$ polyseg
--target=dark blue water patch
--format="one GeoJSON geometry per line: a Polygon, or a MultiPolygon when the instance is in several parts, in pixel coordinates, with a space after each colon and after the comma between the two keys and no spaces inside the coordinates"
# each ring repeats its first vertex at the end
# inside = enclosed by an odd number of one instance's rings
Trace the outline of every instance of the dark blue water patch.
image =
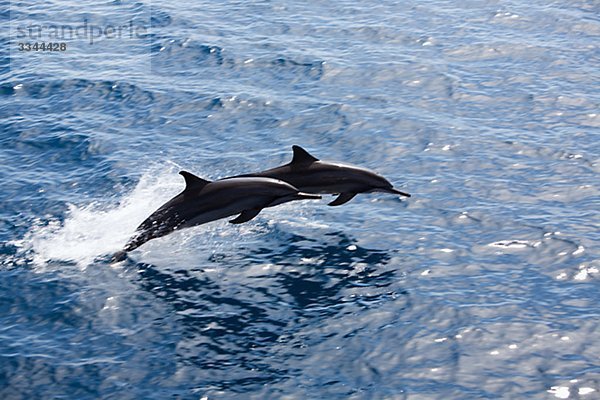
{"type": "MultiPolygon", "coordinates": [[[[0,37],[0,81],[3,81],[7,79],[10,72],[11,60],[11,50],[10,46],[14,45],[9,38],[5,37],[0,37]]],[[[4,86],[4,81],[0,85],[4,86]]]]}
{"type": "Polygon", "coordinates": [[[38,168],[50,174],[57,172],[63,167],[67,167],[67,175],[71,172],[87,168],[98,168],[98,163],[104,160],[102,152],[98,152],[94,139],[87,134],[80,133],[58,121],[45,122],[43,118],[34,123],[26,125],[18,121],[2,125],[2,141],[5,154],[12,156],[11,166],[16,169],[20,168],[30,171],[38,168]],[[68,168],[74,163],[78,163],[76,168],[68,168]],[[55,166],[53,170],[48,168],[49,165],[55,166]]]}
{"type": "Polygon", "coordinates": [[[222,295],[220,285],[208,278],[190,277],[187,271],[178,271],[171,275],[159,272],[159,268],[146,264],[138,264],[142,288],[156,294],[158,298],[166,302],[177,312],[186,313],[179,318],[184,328],[182,341],[178,346],[181,351],[178,355],[182,364],[212,372],[198,376],[193,386],[211,387],[238,392],[242,392],[256,388],[268,382],[272,383],[279,380],[288,373],[286,369],[275,369],[267,365],[270,345],[276,342],[281,330],[285,328],[285,322],[274,320],[268,316],[269,312],[260,305],[247,300],[222,295]]]}
{"type": "Polygon", "coordinates": [[[298,79],[298,77],[316,81],[320,80],[323,75],[323,61],[300,62],[284,57],[279,57],[271,63],[277,72],[280,79],[287,77],[289,80],[294,81],[298,79]]]}
{"type": "MultiPolygon", "coordinates": [[[[197,375],[195,386],[225,390],[235,393],[245,393],[259,389],[264,384],[273,384],[303,372],[285,367],[285,363],[271,361],[275,349],[284,347],[288,358],[300,358],[304,352],[305,342],[317,343],[327,338],[306,338],[302,333],[306,323],[311,325],[344,312],[343,307],[353,302],[358,308],[367,308],[381,301],[392,301],[390,291],[385,288],[397,278],[395,271],[385,267],[390,258],[385,252],[359,247],[354,251],[344,250],[354,241],[341,233],[333,232],[324,238],[312,238],[288,234],[285,242],[274,238],[258,249],[240,249],[239,254],[214,254],[206,267],[216,264],[221,268],[241,269],[250,267],[258,260],[268,260],[284,268],[278,274],[253,276],[253,282],[239,286],[213,280],[198,267],[189,267],[171,272],[163,271],[164,267],[141,263],[132,265],[139,272],[139,286],[173,308],[184,329],[182,341],[178,344],[180,361],[184,364],[212,372],[208,374],[197,375]],[[354,297],[344,292],[363,287],[371,293],[354,297]],[[299,264],[306,257],[316,261],[317,265],[299,264]],[[358,272],[352,272],[357,264],[369,265],[358,272]],[[330,274],[324,272],[326,268],[331,268],[330,274]]],[[[406,296],[406,292],[394,293],[394,298],[406,296]]]]}
{"type": "Polygon", "coordinates": [[[15,92],[14,85],[9,83],[5,83],[1,85],[0,86],[0,95],[3,96],[10,96],[14,94],[15,92]]]}
{"type": "MultiPolygon", "coordinates": [[[[4,21],[5,22],[10,21],[11,17],[11,12],[10,8],[6,8],[2,7],[4,8],[0,11],[0,21],[4,21]]],[[[3,1],[3,7],[7,3],[3,1]]]]}
{"type": "MultiPolygon", "coordinates": [[[[8,241],[12,239],[11,232],[17,232],[19,231],[15,225],[3,217],[0,223],[0,271],[7,271],[13,269],[22,267],[22,260],[18,257],[14,257],[17,255],[19,248],[14,244],[8,241]]],[[[26,233],[26,231],[22,231],[22,235],[26,233]]]]}
{"type": "Polygon", "coordinates": [[[151,19],[150,20],[152,29],[162,28],[167,27],[172,24],[172,18],[169,13],[159,8],[154,6],[150,6],[151,19]]]}
{"type": "Polygon", "coordinates": [[[300,56],[296,55],[281,54],[275,58],[261,57],[249,61],[237,62],[235,70],[238,74],[236,78],[249,85],[260,87],[264,87],[270,82],[276,89],[289,91],[290,90],[304,91],[315,87],[321,80],[325,72],[324,66],[325,62],[309,55],[300,56]]]}
{"type": "Polygon", "coordinates": [[[143,89],[131,83],[115,81],[96,81],[85,79],[72,79],[68,80],[61,80],[43,81],[35,80],[23,86],[23,92],[33,99],[53,99],[53,106],[60,106],[60,101],[66,101],[71,100],[67,108],[71,110],[76,102],[86,103],[86,100],[92,100],[95,106],[98,100],[109,102],[115,102],[129,104],[134,104],[138,107],[146,106],[154,101],[154,96],[153,92],[143,89]],[[73,95],[77,95],[74,100],[73,95]]]}
{"type": "Polygon", "coordinates": [[[194,70],[198,67],[206,68],[213,67],[229,66],[233,65],[233,60],[225,58],[223,49],[219,46],[202,44],[189,39],[174,39],[166,37],[154,36],[151,48],[151,55],[152,71],[156,73],[166,72],[174,65],[183,65],[184,67],[179,73],[189,74],[189,70],[194,70]]]}
{"type": "Polygon", "coordinates": [[[302,259],[310,259],[312,263],[316,263],[315,268],[308,265],[304,266],[300,269],[284,273],[278,273],[269,277],[275,279],[280,287],[293,299],[299,309],[306,309],[316,305],[326,310],[342,303],[342,293],[344,288],[367,286],[383,288],[388,286],[395,277],[394,271],[377,271],[389,261],[390,257],[386,252],[363,248],[354,245],[354,241],[341,232],[334,232],[326,234],[333,240],[322,244],[316,243],[307,245],[308,239],[299,235],[287,235],[287,244],[283,250],[279,249],[275,250],[262,247],[250,252],[252,258],[266,258],[278,265],[285,265],[291,267],[302,265],[302,259]],[[369,266],[354,274],[352,273],[355,263],[364,263],[369,266]],[[354,250],[348,250],[348,246],[355,246],[354,250]],[[334,268],[325,273],[324,268],[334,268]]]}
{"type": "Polygon", "coordinates": [[[209,76],[238,81],[242,83],[260,86],[274,80],[283,85],[300,85],[317,82],[321,79],[324,73],[324,60],[297,60],[291,56],[281,55],[274,59],[260,58],[249,60],[241,54],[232,53],[217,45],[203,44],[189,38],[173,38],[154,35],[151,50],[152,71],[157,74],[173,74],[172,66],[177,65],[184,67],[178,69],[178,74],[185,75],[195,79],[200,79],[199,75],[209,76]]]}
{"type": "MultiPolygon", "coordinates": [[[[167,354],[174,349],[168,336],[149,338],[149,342],[161,343],[162,353],[149,351],[143,362],[152,374],[131,374],[127,377],[122,371],[141,362],[132,357],[141,350],[128,334],[110,330],[100,321],[89,323],[88,317],[102,312],[103,299],[107,295],[103,289],[80,291],[80,285],[59,276],[53,277],[46,274],[32,274],[24,269],[0,272],[2,292],[0,299],[0,359],[0,392],[3,398],[26,396],[30,398],[52,397],[56,398],[73,397],[88,399],[119,393],[127,382],[144,385],[137,393],[152,395],[152,379],[166,379],[173,374],[174,365],[167,354]],[[17,308],[25,311],[21,313],[12,312],[17,308]]],[[[158,320],[149,324],[148,329],[159,326],[165,320],[158,320]]],[[[140,313],[140,321],[145,319],[140,313]]],[[[156,388],[158,394],[162,388],[156,388]]]]}
{"type": "MultiPolygon", "coordinates": [[[[146,141],[159,141],[157,134],[169,135],[171,129],[177,129],[179,124],[174,124],[166,131],[161,127],[170,119],[180,120],[188,118],[194,121],[205,118],[223,107],[223,98],[210,93],[205,94],[186,91],[166,92],[150,91],[126,82],[114,81],[66,80],[67,81],[25,83],[22,88],[16,91],[8,84],[1,87],[7,96],[13,97],[15,101],[3,104],[0,108],[1,112],[11,116],[12,121],[27,116],[39,118],[40,123],[47,120],[50,125],[57,125],[59,120],[47,116],[63,114],[61,120],[67,120],[69,125],[87,125],[92,134],[110,132],[122,140],[139,141],[140,137],[144,137],[146,141]],[[111,120],[110,124],[102,123],[106,119],[111,120]]],[[[106,141],[104,146],[115,147],[106,141]]]]}
{"type": "MultiPolygon", "coordinates": [[[[112,118],[125,116],[139,119],[149,113],[149,109],[155,101],[154,94],[131,84],[124,82],[96,81],[79,79],[55,81],[37,81],[33,79],[19,84],[20,89],[10,93],[10,83],[2,88],[12,101],[2,105],[1,112],[11,116],[36,116],[43,118],[50,123],[55,123],[77,112],[92,112],[93,114],[87,116],[89,121],[105,113],[110,114],[112,118]],[[117,107],[117,104],[122,104],[129,108],[128,113],[121,107],[117,107]],[[61,118],[53,117],[60,114],[64,114],[61,118]]],[[[13,91],[17,83],[13,84],[13,91]]]]}

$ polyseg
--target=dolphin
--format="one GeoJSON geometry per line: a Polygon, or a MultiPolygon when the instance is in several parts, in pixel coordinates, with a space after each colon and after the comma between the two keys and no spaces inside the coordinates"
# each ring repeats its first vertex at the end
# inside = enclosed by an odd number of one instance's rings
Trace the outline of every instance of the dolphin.
{"type": "Polygon", "coordinates": [[[329,203],[330,207],[344,204],[360,193],[381,192],[391,193],[411,198],[410,194],[395,189],[391,183],[383,177],[368,169],[352,165],[322,161],[310,154],[300,146],[293,145],[293,157],[290,163],[278,167],[255,173],[240,175],[238,177],[266,177],[281,180],[289,183],[303,192],[318,194],[338,194],[337,198],[329,203]]]}
{"type": "Polygon", "coordinates": [[[184,190],[159,208],[138,226],[134,235],[125,246],[122,252],[117,253],[112,259],[123,259],[126,253],[133,250],[152,239],[164,236],[174,231],[198,225],[238,214],[240,215],[228,222],[235,224],[240,224],[248,221],[255,217],[263,208],[270,207],[295,200],[308,199],[321,199],[319,195],[303,193],[290,184],[276,179],[261,177],[236,177],[213,181],[205,180],[186,171],[179,172],[185,180],[186,186],[184,190]]]}

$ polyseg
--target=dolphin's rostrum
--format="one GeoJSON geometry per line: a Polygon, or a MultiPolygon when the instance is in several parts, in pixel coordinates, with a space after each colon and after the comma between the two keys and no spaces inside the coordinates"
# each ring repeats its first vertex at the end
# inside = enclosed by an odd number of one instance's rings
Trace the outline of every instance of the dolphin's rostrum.
{"type": "MultiPolygon", "coordinates": [[[[212,182],[205,180],[185,171],[180,171],[186,182],[185,190],[163,205],[141,223],[136,232],[123,249],[125,253],[133,250],[152,239],[164,236],[176,230],[203,224],[212,221],[239,214],[231,223],[237,224],[249,221],[253,218],[264,208],[274,206],[294,200],[309,199],[321,199],[319,195],[303,193],[288,183],[276,179],[260,177],[250,177],[228,178],[212,182]]],[[[118,254],[115,258],[123,258],[124,254],[118,254]]]]}
{"type": "Polygon", "coordinates": [[[341,205],[351,200],[357,193],[384,192],[410,197],[410,194],[395,189],[392,184],[383,177],[372,171],[361,167],[345,164],[321,161],[299,146],[293,145],[293,157],[290,163],[271,169],[251,174],[239,175],[241,177],[267,177],[281,180],[289,183],[303,192],[319,194],[340,194],[337,198],[328,204],[331,206],[341,205]]]}

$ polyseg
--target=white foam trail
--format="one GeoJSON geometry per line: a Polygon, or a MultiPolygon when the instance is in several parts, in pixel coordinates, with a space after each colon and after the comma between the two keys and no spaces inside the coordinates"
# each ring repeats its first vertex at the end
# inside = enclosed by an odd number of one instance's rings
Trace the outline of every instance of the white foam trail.
{"type": "Polygon", "coordinates": [[[111,254],[121,249],[134,232],[136,227],[157,208],[183,189],[184,183],[176,174],[178,167],[170,164],[166,169],[162,167],[160,171],[149,171],[143,175],[135,188],[124,196],[116,207],[100,203],[94,203],[82,206],[70,205],[63,223],[56,219],[44,225],[35,225],[22,240],[14,243],[25,253],[31,254],[34,264],[39,267],[51,261],[68,261],[77,263],[82,268],[92,263],[95,258],[111,254]]]}

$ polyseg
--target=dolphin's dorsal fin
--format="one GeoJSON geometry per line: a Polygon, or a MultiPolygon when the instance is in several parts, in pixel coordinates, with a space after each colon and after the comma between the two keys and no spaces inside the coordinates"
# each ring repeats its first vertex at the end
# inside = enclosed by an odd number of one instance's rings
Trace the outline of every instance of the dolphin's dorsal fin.
{"type": "Polygon", "coordinates": [[[189,172],[185,171],[180,171],[179,174],[183,176],[185,180],[186,186],[185,190],[200,190],[206,185],[211,182],[206,180],[205,180],[189,172]]]}
{"type": "Polygon", "coordinates": [[[307,164],[319,161],[319,159],[313,156],[301,147],[296,145],[292,145],[293,152],[293,156],[292,160],[290,164],[294,165],[295,164],[307,164]]]}

